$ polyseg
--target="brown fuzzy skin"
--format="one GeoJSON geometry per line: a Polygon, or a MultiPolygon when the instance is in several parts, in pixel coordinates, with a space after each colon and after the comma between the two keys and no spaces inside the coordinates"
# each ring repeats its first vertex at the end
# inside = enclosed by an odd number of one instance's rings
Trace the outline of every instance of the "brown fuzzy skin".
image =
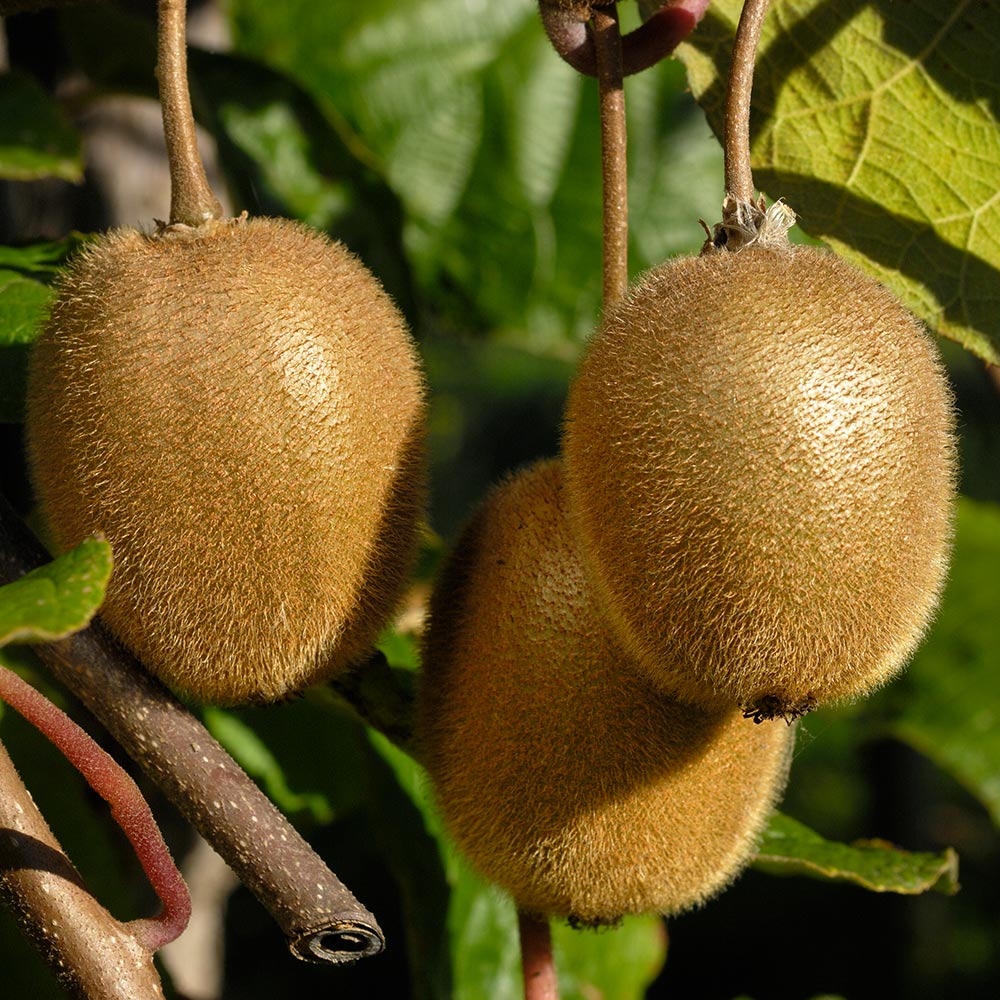
{"type": "Polygon", "coordinates": [[[651,271],[605,319],[589,348],[569,398],[563,443],[574,524],[598,588],[630,652],[665,690],[703,704],[739,704],[766,715],[798,713],[821,701],[859,696],[902,669],[935,610],[949,558],[956,462],[951,394],[929,335],[887,290],[828,252],[811,248],[751,249],[671,261],[651,271]]]}
{"type": "Polygon", "coordinates": [[[747,727],[738,710],[709,711],[671,700],[638,673],[609,632],[592,597],[567,519],[560,463],[540,463],[504,483],[487,498],[461,536],[434,590],[418,699],[418,744],[448,830],[477,870],[509,892],[522,910],[572,918],[588,924],[612,923],[628,913],[674,913],[700,903],[723,888],[751,858],[757,836],[785,783],[794,730],[780,721],[747,727]]]}
{"type": "Polygon", "coordinates": [[[230,703],[271,701],[328,677],[363,657],[399,599],[414,553],[425,488],[422,455],[424,390],[415,350],[400,314],[373,276],[343,247],[295,222],[263,218],[217,222],[195,229],[174,226],[153,237],[126,228],[109,233],[79,255],[65,276],[48,325],[34,352],[29,388],[27,424],[30,459],[41,508],[61,549],[98,530],[112,543],[116,565],[102,614],[127,645],[171,688],[203,702],[230,703]]]}

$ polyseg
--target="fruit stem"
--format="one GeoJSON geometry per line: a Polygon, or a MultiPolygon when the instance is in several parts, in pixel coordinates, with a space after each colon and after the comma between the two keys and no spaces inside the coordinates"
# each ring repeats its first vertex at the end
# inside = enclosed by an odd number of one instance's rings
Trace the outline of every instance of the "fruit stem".
{"type": "Polygon", "coordinates": [[[627,142],[621,39],[617,7],[593,9],[591,24],[598,72],[601,138],[603,229],[603,299],[605,310],[624,295],[628,284],[628,221],[627,142]]]}
{"type": "Polygon", "coordinates": [[[745,0],[733,45],[731,66],[728,81],[725,108],[724,156],[726,193],[738,202],[753,203],[755,194],[750,158],[750,140],[749,121],[752,86],[757,48],[763,23],[770,0],[745,0]]]}
{"type": "Polygon", "coordinates": [[[171,856],[149,807],[134,781],[109,754],[99,747],[92,737],[26,681],[5,667],[0,667],[0,698],[12,707],[58,748],[88,783],[109,805],[114,819],[129,840],[162,905],[161,911],[156,917],[133,921],[128,927],[143,947],[151,953],[178,937],[187,925],[191,910],[190,897],[186,885],[171,856]]]}
{"type": "Polygon", "coordinates": [[[553,954],[550,925],[547,918],[527,913],[518,909],[518,921],[524,985],[524,1000],[558,1000],[559,994],[557,978],[553,954]]]}
{"type": "Polygon", "coordinates": [[[222,216],[222,207],[209,185],[198,146],[188,84],[186,50],[186,0],[158,0],[158,40],[156,73],[159,83],[160,98],[171,180],[170,224],[181,224],[194,227],[222,216]]]}

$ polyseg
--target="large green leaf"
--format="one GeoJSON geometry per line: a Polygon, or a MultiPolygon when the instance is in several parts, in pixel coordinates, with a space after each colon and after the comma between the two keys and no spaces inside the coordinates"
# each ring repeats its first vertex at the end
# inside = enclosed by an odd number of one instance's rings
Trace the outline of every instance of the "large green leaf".
{"type": "Polygon", "coordinates": [[[34,80],[18,73],[9,72],[0,76],[0,178],[20,181],[51,177],[77,182],[82,181],[83,167],[79,135],[72,127],[60,109],[34,80]]]}
{"type": "Polygon", "coordinates": [[[667,951],[667,937],[662,919],[654,915],[626,918],[620,927],[609,930],[576,930],[563,923],[553,925],[553,944],[562,997],[584,1000],[594,997],[621,998],[625,1000],[642,998],[663,967],[667,951]]]}
{"type": "Polygon", "coordinates": [[[931,758],[963,784],[988,807],[995,823],[1000,825],[1000,672],[996,669],[1000,643],[1000,616],[997,601],[997,581],[1000,562],[1000,506],[963,499],[958,506],[957,527],[950,576],[935,625],[905,674],[887,692],[890,731],[931,758]]]}
{"type": "Polygon", "coordinates": [[[907,852],[883,841],[860,841],[849,845],[827,841],[804,825],[783,814],[775,814],[770,821],[754,863],[756,869],[777,875],[801,875],[821,879],[850,882],[873,891],[915,894],[933,890],[949,894],[958,891],[958,859],[950,848],[940,854],[907,852]]]}
{"type": "Polygon", "coordinates": [[[89,238],[79,233],[73,233],[63,239],[36,243],[18,247],[0,246],[0,268],[38,274],[49,277],[57,273],[61,265],[71,253],[89,238]]]}
{"type": "Polygon", "coordinates": [[[344,774],[357,774],[363,766],[360,727],[322,687],[308,697],[260,708],[226,709],[206,707],[202,711],[207,728],[257,782],[279,807],[303,826],[324,825],[343,818],[363,806],[364,796],[356,781],[344,781],[344,774]]]}
{"type": "Polygon", "coordinates": [[[0,645],[15,642],[44,642],[63,638],[87,625],[103,600],[105,589],[112,570],[112,555],[110,545],[101,539],[91,538],[47,564],[0,588],[0,645]]]}
{"type": "Polygon", "coordinates": [[[407,946],[411,971],[411,996],[416,1000],[443,1000],[452,996],[452,975],[447,928],[447,917],[450,891],[438,845],[426,823],[415,784],[421,778],[413,761],[378,734],[371,733],[366,748],[364,771],[368,794],[368,812],[381,857],[395,877],[406,919],[407,946]]]}
{"type": "MultiPolygon", "coordinates": [[[[987,360],[1000,363],[1000,131],[997,118],[1000,99],[1000,5],[972,0],[949,3],[925,0],[832,3],[827,0],[774,0],[763,29],[755,78],[751,124],[754,175],[757,185],[773,198],[784,197],[799,214],[802,227],[893,288],[906,304],[933,327],[987,360]]],[[[722,131],[725,77],[740,0],[716,0],[692,37],[678,52],[689,72],[692,88],[717,133],[722,131]]]]}
{"type": "MultiPolygon", "coordinates": [[[[483,997],[516,1000],[523,996],[523,989],[516,913],[511,900],[479,879],[460,859],[456,859],[452,873],[453,888],[449,919],[455,968],[455,1000],[478,1000],[483,997]]],[[[662,921],[656,916],[628,918],[618,928],[576,930],[561,922],[552,922],[554,956],[562,1000],[588,1000],[593,997],[613,997],[622,1000],[640,1000],[663,966],[666,953],[666,937],[662,921]]]]}

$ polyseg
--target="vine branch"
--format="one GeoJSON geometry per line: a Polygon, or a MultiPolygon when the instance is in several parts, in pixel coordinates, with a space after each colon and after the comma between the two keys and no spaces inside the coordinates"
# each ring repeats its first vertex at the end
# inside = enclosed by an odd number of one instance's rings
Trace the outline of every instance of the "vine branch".
{"type": "MultiPolygon", "coordinates": [[[[641,24],[622,38],[623,75],[629,76],[648,68],[665,58],[689,35],[706,11],[710,0],[672,0],[664,3],[641,24]]],[[[587,27],[592,11],[611,6],[606,3],[560,3],[556,0],[538,0],[542,23],[552,45],[561,58],[583,75],[595,77],[599,74],[597,56],[593,38],[587,27]]]]}
{"type": "Polygon", "coordinates": [[[89,784],[111,807],[112,815],[130,842],[163,908],[157,916],[131,922],[129,929],[150,954],[177,938],[187,925],[191,911],[191,901],[187,888],[172,858],[150,809],[134,781],[109,754],[99,747],[92,737],[38,691],[10,669],[0,667],[0,697],[52,742],[89,784]]]}
{"type": "Polygon", "coordinates": [[[162,1000],[163,992],[150,950],[137,938],[135,924],[123,924],[110,915],[87,890],[73,864],[69,861],[18,775],[4,747],[0,743],[0,894],[10,907],[19,926],[70,995],[81,1000],[162,1000]]]}

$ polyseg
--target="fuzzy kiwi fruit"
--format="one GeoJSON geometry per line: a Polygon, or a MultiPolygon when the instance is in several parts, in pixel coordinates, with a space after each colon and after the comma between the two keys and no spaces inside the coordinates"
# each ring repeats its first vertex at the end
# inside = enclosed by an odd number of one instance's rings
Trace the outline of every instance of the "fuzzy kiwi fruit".
{"type": "Polygon", "coordinates": [[[747,727],[738,710],[692,707],[671,698],[622,662],[628,657],[608,630],[593,599],[567,519],[561,464],[554,460],[528,468],[493,491],[467,525],[436,583],[426,635],[418,701],[418,751],[429,773],[447,829],[477,870],[510,893],[523,911],[568,917],[586,924],[612,923],[627,913],[673,913],[700,903],[726,885],[750,858],[758,834],[785,781],[794,729],[779,722],[747,727]]]}
{"type": "Polygon", "coordinates": [[[934,612],[949,557],[955,473],[952,400],[929,335],[889,291],[826,250],[792,246],[783,240],[670,261],[649,272],[605,317],[586,354],[569,396],[563,442],[572,519],[597,588],[629,652],[665,690],[703,705],[740,704],[756,717],[799,714],[820,701],[858,696],[901,669],[934,612]]]}
{"type": "Polygon", "coordinates": [[[236,703],[273,700],[339,671],[364,655],[395,605],[413,556],[423,496],[422,437],[425,392],[414,347],[399,312],[371,273],[342,246],[300,224],[274,218],[243,218],[165,227],[150,235],[126,228],[110,232],[89,245],[69,266],[30,366],[27,414],[29,458],[41,509],[60,550],[98,531],[112,543],[116,565],[101,614],[145,665],[176,691],[205,702],[236,703]]]}

